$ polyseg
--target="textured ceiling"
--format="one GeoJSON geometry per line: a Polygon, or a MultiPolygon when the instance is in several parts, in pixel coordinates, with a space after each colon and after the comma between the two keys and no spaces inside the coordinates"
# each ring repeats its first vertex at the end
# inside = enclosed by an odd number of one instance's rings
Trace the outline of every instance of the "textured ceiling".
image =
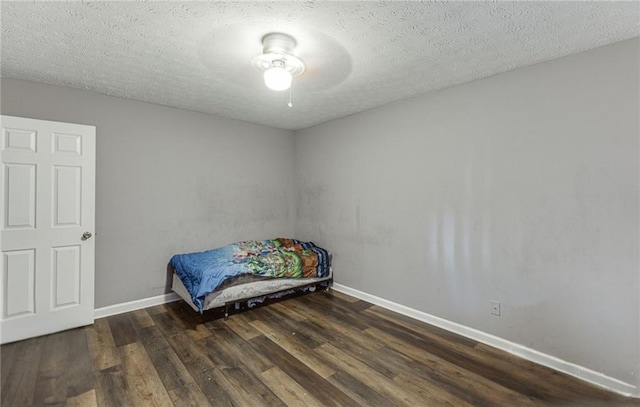
{"type": "Polygon", "coordinates": [[[99,93],[225,116],[280,128],[295,130],[446,87],[630,38],[639,35],[640,7],[638,2],[308,2],[4,2],[0,3],[1,20],[0,55],[2,76],[90,90],[99,93]],[[288,33],[298,40],[297,54],[307,65],[306,73],[294,79],[293,92],[294,108],[287,107],[288,92],[274,92],[263,86],[261,74],[252,68],[250,59],[261,53],[261,36],[274,31],[288,33]]]}

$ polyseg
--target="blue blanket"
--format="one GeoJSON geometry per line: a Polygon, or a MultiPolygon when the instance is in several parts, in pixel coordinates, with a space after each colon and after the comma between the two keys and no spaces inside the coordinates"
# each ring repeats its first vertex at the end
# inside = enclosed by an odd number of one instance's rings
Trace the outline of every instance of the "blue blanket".
{"type": "Polygon", "coordinates": [[[176,255],[171,258],[171,264],[191,296],[193,302],[202,313],[204,296],[218,288],[225,280],[243,274],[253,274],[259,276],[297,278],[328,277],[330,273],[330,258],[327,251],[310,242],[304,242],[293,239],[278,238],[269,240],[236,242],[226,246],[203,252],[176,255]]]}

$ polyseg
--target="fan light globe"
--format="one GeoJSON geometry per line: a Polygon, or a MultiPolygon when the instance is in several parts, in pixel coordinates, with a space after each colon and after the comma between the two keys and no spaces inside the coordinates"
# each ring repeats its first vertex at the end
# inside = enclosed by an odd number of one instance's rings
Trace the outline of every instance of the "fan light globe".
{"type": "Polygon", "coordinates": [[[277,91],[281,91],[289,89],[291,85],[292,79],[292,75],[289,71],[282,67],[275,66],[270,68],[264,72],[264,77],[265,85],[270,89],[277,91]]]}
{"type": "Polygon", "coordinates": [[[293,77],[301,75],[305,70],[305,66],[301,59],[293,54],[293,50],[297,44],[294,38],[286,34],[273,32],[262,37],[263,53],[253,58],[251,62],[254,68],[263,73],[265,85],[270,89],[276,91],[282,91],[290,89],[293,77]]]}

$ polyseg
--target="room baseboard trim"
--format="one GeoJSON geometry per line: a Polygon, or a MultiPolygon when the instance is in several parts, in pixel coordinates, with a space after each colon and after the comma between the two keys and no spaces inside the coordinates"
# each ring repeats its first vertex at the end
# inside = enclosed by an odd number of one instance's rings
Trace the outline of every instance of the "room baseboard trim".
{"type": "Polygon", "coordinates": [[[334,282],[333,287],[336,291],[349,295],[418,320],[444,329],[510,353],[536,363],[570,375],[598,386],[625,396],[634,397],[640,397],[639,389],[635,386],[592,370],[507,340],[470,327],[423,312],[334,282]]]}
{"type": "Polygon", "coordinates": [[[176,301],[181,299],[176,293],[170,293],[144,299],[136,300],[104,307],[98,308],[94,310],[94,318],[97,319],[132,311],[153,306],[176,301]]]}

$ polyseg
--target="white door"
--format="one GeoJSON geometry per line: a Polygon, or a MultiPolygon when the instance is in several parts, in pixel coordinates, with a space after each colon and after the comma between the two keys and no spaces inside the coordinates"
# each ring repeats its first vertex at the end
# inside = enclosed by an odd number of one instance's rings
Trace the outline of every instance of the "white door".
{"type": "Polygon", "coordinates": [[[0,205],[3,213],[1,239],[2,259],[0,263],[0,344],[94,323],[94,268],[95,246],[93,236],[95,221],[95,127],[90,126],[4,116],[0,116],[2,159],[0,205]]]}

